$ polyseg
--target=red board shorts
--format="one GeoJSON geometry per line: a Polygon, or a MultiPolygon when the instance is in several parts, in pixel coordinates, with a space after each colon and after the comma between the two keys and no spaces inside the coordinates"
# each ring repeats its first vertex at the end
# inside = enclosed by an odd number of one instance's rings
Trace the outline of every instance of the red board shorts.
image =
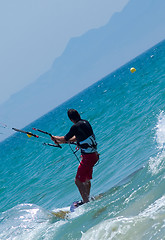
{"type": "Polygon", "coordinates": [[[77,179],[82,182],[84,182],[88,180],[92,179],[93,168],[96,163],[97,162],[99,158],[98,153],[89,153],[91,154],[87,154],[81,155],[81,162],[79,166],[77,171],[76,178],[77,179]]]}

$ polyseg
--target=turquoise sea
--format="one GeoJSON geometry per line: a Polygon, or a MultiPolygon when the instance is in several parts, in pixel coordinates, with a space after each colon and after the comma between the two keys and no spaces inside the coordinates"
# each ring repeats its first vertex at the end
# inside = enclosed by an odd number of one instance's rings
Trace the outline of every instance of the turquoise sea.
{"type": "MultiPolygon", "coordinates": [[[[23,130],[34,132],[33,127],[42,129],[56,135],[64,135],[68,131],[72,124],[67,117],[67,108],[74,108],[78,110],[83,118],[89,120],[94,130],[98,144],[98,150],[101,155],[99,164],[94,167],[91,194],[93,196],[104,193],[103,197],[97,200],[81,206],[74,213],[68,214],[67,219],[59,219],[52,215],[50,211],[57,211],[70,206],[73,201],[81,199],[74,182],[76,171],[79,164],[68,145],[63,145],[61,149],[42,145],[43,141],[51,143],[50,137],[41,133],[37,133],[41,138],[28,137],[22,133],[15,133],[11,137],[0,143],[0,239],[22,240],[73,240],[77,239],[86,240],[161,240],[165,239],[165,41],[162,42],[142,54],[61,105],[28,126],[23,130]],[[130,73],[130,67],[136,67],[136,72],[130,73]]],[[[5,130],[20,126],[6,126],[1,123],[0,132],[5,135],[5,130]]]]}

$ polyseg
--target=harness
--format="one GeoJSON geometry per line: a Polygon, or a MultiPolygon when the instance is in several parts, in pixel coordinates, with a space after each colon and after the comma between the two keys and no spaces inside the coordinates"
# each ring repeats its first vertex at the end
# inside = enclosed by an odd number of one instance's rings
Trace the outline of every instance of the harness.
{"type": "Polygon", "coordinates": [[[82,153],[92,153],[97,151],[97,145],[96,140],[94,135],[89,136],[87,139],[86,139],[83,141],[77,143],[78,147],[80,148],[82,153]]]}

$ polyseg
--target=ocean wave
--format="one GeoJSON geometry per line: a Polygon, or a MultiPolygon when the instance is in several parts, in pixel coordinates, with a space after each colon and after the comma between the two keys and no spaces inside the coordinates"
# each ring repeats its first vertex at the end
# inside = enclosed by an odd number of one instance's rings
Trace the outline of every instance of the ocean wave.
{"type": "Polygon", "coordinates": [[[53,221],[53,215],[48,211],[34,204],[20,204],[4,212],[0,215],[0,239],[11,240],[21,240],[23,239],[32,240],[43,239],[50,239],[61,225],[64,224],[64,221],[53,221]]]}
{"type": "Polygon", "coordinates": [[[82,235],[81,240],[117,240],[147,239],[155,240],[158,239],[163,239],[165,231],[165,226],[164,222],[165,214],[165,196],[162,196],[161,198],[157,200],[143,211],[144,212],[140,212],[138,215],[131,217],[124,217],[122,216],[111,219],[104,221],[88,230],[86,233],[82,233],[82,235]]]}

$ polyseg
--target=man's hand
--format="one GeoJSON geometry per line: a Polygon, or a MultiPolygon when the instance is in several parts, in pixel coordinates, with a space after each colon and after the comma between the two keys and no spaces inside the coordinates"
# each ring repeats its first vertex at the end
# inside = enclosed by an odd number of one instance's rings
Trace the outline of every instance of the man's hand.
{"type": "Polygon", "coordinates": [[[56,136],[51,136],[51,140],[55,143],[57,143],[57,141],[56,136]]]}

